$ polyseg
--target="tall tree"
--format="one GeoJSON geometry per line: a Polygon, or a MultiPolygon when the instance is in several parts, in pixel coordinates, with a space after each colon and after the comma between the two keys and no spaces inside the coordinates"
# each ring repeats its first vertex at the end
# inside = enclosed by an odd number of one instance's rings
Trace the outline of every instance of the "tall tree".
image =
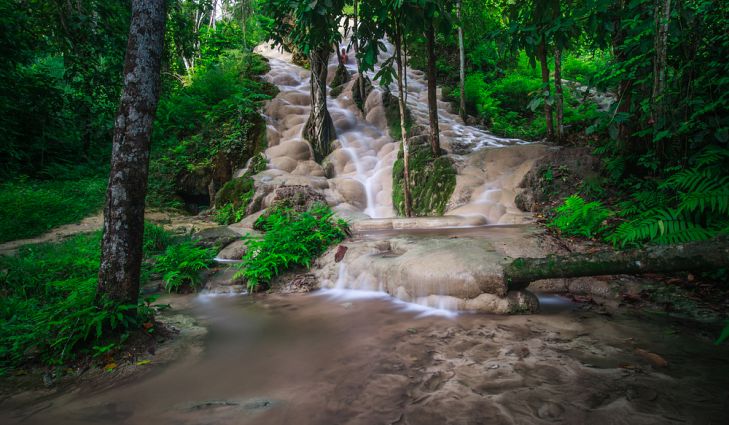
{"type": "Polygon", "coordinates": [[[654,14],[655,26],[654,46],[655,52],[653,74],[654,79],[653,83],[651,99],[652,110],[652,119],[656,129],[660,129],[664,118],[664,113],[663,109],[667,61],[667,47],[668,31],[671,7],[671,0],[656,0],[655,10],[654,14]]]}
{"type": "Polygon", "coordinates": [[[403,36],[402,17],[402,10],[396,9],[392,12],[395,16],[395,25],[394,29],[395,47],[395,59],[397,71],[398,97],[398,103],[400,115],[400,122],[403,151],[404,170],[403,183],[405,211],[407,217],[413,216],[410,174],[410,157],[409,153],[410,147],[410,143],[408,135],[406,122],[407,112],[405,96],[406,89],[403,82],[403,75],[405,71],[403,64],[402,53],[403,36]]]}
{"type": "Polygon", "coordinates": [[[338,45],[341,40],[339,25],[344,16],[343,8],[346,1],[342,0],[313,1],[309,0],[286,1],[282,0],[265,0],[263,7],[265,13],[273,19],[272,40],[280,45],[292,45],[299,51],[309,57],[311,69],[310,85],[312,105],[310,115],[304,130],[304,136],[312,146],[316,161],[321,162],[331,151],[331,142],[336,139],[336,132],[326,104],[327,91],[328,62],[333,45],[338,45]]]}
{"type": "Polygon", "coordinates": [[[464,38],[462,16],[462,0],[457,1],[458,36],[459,58],[459,80],[460,98],[459,113],[462,120],[466,122],[465,90],[465,57],[464,38]]]}
{"type": "Polygon", "coordinates": [[[428,62],[427,69],[428,102],[429,118],[429,123],[430,131],[429,138],[432,152],[434,157],[440,156],[439,124],[438,119],[437,90],[437,73],[435,51],[435,29],[432,20],[427,21],[425,33],[426,33],[428,62]]]}
{"type": "Polygon", "coordinates": [[[116,119],[112,151],[111,168],[104,211],[104,223],[102,243],[101,263],[99,272],[98,295],[107,297],[115,302],[136,304],[139,291],[144,225],[145,198],[147,185],[151,131],[159,97],[161,59],[163,51],[164,32],[166,13],[166,0],[133,0],[131,21],[124,67],[124,87],[116,119]]]}
{"type": "Polygon", "coordinates": [[[356,63],[359,75],[356,81],[360,97],[362,101],[362,109],[364,110],[365,101],[366,99],[364,74],[359,53],[358,29],[359,25],[359,0],[353,0],[353,17],[352,38],[352,42],[354,50],[356,63]]]}

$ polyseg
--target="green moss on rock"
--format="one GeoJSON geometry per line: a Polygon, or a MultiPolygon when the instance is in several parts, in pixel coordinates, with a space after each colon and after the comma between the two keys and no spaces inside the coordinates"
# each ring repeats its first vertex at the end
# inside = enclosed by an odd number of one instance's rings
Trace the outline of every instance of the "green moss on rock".
{"type": "Polygon", "coordinates": [[[333,88],[339,87],[345,84],[350,80],[350,76],[349,72],[344,64],[340,64],[337,68],[333,79],[331,83],[331,87],[333,88]]]}
{"type": "Polygon", "coordinates": [[[245,208],[252,198],[254,191],[253,179],[248,176],[245,176],[228,181],[218,192],[215,197],[215,203],[216,207],[221,208],[229,203],[236,208],[245,208]]]}
{"type": "MultiPolygon", "coordinates": [[[[410,172],[413,212],[415,216],[442,216],[445,212],[447,204],[455,188],[456,182],[456,171],[450,159],[444,155],[433,159],[430,147],[425,137],[411,138],[410,153],[410,172]]],[[[403,183],[404,167],[402,145],[393,168],[393,203],[398,215],[405,215],[403,183]]]]}

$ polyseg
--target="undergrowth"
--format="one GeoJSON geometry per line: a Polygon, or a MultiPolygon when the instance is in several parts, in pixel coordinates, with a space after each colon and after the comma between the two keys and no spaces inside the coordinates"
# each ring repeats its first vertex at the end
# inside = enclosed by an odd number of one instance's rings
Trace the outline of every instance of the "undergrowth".
{"type": "Polygon", "coordinates": [[[262,238],[256,238],[249,235],[245,237],[247,248],[240,271],[235,275],[246,279],[249,291],[254,291],[267,284],[274,278],[293,266],[309,267],[312,261],[321,254],[331,245],[341,241],[348,235],[348,225],[344,220],[335,218],[331,209],[323,204],[317,204],[304,212],[298,212],[293,209],[284,207],[275,208],[269,214],[260,217],[258,225],[266,232],[262,238]]]}
{"type": "Polygon", "coordinates": [[[107,179],[100,178],[88,178],[72,181],[62,181],[18,180],[0,184],[0,243],[18,239],[28,238],[40,235],[57,226],[76,222],[100,210],[103,205],[107,179]]]}
{"type": "MultiPolygon", "coordinates": [[[[97,299],[97,278],[99,269],[101,231],[74,236],[61,242],[22,246],[15,256],[0,256],[0,318],[3,324],[0,328],[0,370],[16,367],[25,364],[61,365],[80,358],[99,356],[121,345],[131,333],[137,331],[154,332],[153,319],[155,311],[165,306],[155,305],[156,297],[141,298],[137,305],[122,305],[103,299],[97,299]]],[[[159,226],[145,223],[143,280],[148,278],[153,271],[152,263],[164,264],[164,271],[180,270],[183,275],[189,276],[190,270],[196,267],[195,261],[204,250],[200,248],[192,248],[185,239],[180,246],[173,236],[159,226]],[[189,255],[172,255],[181,251],[189,255]]],[[[160,265],[153,268],[162,271],[160,265]]]]}

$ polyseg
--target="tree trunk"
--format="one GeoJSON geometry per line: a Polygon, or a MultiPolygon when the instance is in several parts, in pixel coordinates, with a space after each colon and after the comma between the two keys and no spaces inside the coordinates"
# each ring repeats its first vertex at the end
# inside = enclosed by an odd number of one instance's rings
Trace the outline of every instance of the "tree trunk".
{"type": "MultiPolygon", "coordinates": [[[[625,40],[626,32],[623,28],[621,17],[624,16],[625,8],[625,0],[619,0],[617,5],[618,9],[614,23],[616,30],[612,43],[613,51],[613,55],[617,63],[622,63],[628,60],[627,55],[622,46],[625,40]]],[[[615,111],[616,114],[629,115],[631,110],[632,96],[632,79],[621,78],[618,83],[618,104],[615,111]]],[[[620,119],[617,125],[617,143],[620,150],[623,154],[628,154],[633,146],[629,143],[628,138],[632,132],[628,120],[620,119]]]]}
{"type": "Polygon", "coordinates": [[[651,246],[644,249],[619,252],[608,251],[591,254],[577,254],[566,256],[549,256],[545,258],[518,258],[504,268],[504,278],[510,290],[523,289],[534,281],[542,279],[625,274],[659,273],[712,270],[729,267],[729,239],[722,238],[713,240],[675,245],[651,246]]]}
{"type": "Polygon", "coordinates": [[[353,36],[352,38],[356,63],[357,68],[359,75],[357,82],[360,98],[362,101],[362,109],[364,112],[364,107],[366,102],[365,93],[365,88],[364,73],[362,69],[360,60],[359,55],[358,32],[358,1],[356,0],[353,3],[354,20],[353,25],[353,36]]]}
{"type": "Polygon", "coordinates": [[[403,178],[403,184],[405,211],[407,217],[412,217],[412,199],[410,187],[409,142],[406,126],[406,106],[404,94],[403,73],[404,74],[401,49],[402,47],[402,34],[399,20],[396,24],[395,44],[396,54],[397,80],[398,88],[398,100],[400,116],[401,135],[403,148],[404,173],[403,178]]]}
{"type": "Polygon", "coordinates": [[[160,74],[166,12],[166,0],[133,0],[132,5],[132,15],[124,68],[124,88],[115,122],[110,174],[104,211],[104,222],[98,288],[98,297],[105,296],[116,302],[136,305],[139,291],[144,222],[145,197],[147,185],[151,131],[160,91],[160,74]]]}
{"type": "Polygon", "coordinates": [[[547,51],[544,39],[543,38],[538,47],[538,58],[540,63],[542,80],[543,84],[544,110],[547,133],[547,138],[551,141],[554,137],[554,129],[552,112],[552,108],[550,104],[550,84],[549,69],[547,59],[547,51]]]}
{"type": "Polygon", "coordinates": [[[325,46],[311,51],[310,55],[311,75],[310,81],[312,105],[310,115],[304,129],[304,137],[308,140],[312,147],[314,152],[315,160],[320,163],[331,151],[331,142],[336,139],[336,133],[333,122],[327,108],[327,85],[328,63],[331,46],[325,46]]]}
{"type": "Polygon", "coordinates": [[[465,55],[463,35],[463,24],[461,18],[462,1],[457,1],[457,17],[459,22],[458,33],[459,55],[459,75],[460,101],[459,114],[464,123],[466,122],[465,90],[465,55]]]}
{"type": "MultiPolygon", "coordinates": [[[[665,118],[664,98],[665,80],[665,76],[667,64],[667,39],[670,16],[671,0],[656,0],[655,9],[655,36],[654,40],[655,54],[653,66],[653,75],[654,79],[653,83],[651,101],[652,120],[655,131],[653,132],[657,132],[662,128],[665,118]]],[[[662,142],[656,147],[660,156],[665,151],[664,147],[665,143],[662,142]]]]}
{"type": "Polygon", "coordinates": [[[563,114],[563,91],[561,75],[561,49],[556,48],[554,52],[554,74],[555,96],[556,122],[556,139],[558,143],[562,142],[564,137],[563,114]]]}
{"type": "Polygon", "coordinates": [[[430,143],[432,152],[434,157],[440,156],[439,126],[438,117],[437,92],[437,84],[436,77],[437,73],[435,51],[435,31],[431,22],[426,31],[427,47],[428,56],[427,75],[428,102],[430,133],[430,143]]]}

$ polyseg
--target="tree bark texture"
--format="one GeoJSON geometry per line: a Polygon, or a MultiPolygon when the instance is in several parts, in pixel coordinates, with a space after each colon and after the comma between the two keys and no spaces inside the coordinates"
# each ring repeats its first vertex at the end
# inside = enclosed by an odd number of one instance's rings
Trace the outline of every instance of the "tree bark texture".
{"type": "Polygon", "coordinates": [[[555,129],[556,133],[556,139],[558,143],[562,142],[564,136],[563,113],[563,98],[564,100],[561,73],[561,49],[556,48],[554,52],[554,75],[555,95],[556,125],[555,129]]]}
{"type": "Polygon", "coordinates": [[[542,80],[543,84],[544,110],[547,133],[547,138],[550,140],[554,138],[554,130],[552,108],[549,102],[551,92],[549,82],[550,84],[550,73],[547,58],[547,52],[545,40],[543,38],[537,49],[538,58],[540,63],[542,80]]]}
{"type": "Polygon", "coordinates": [[[667,40],[670,16],[671,0],[656,0],[655,13],[655,34],[654,43],[655,51],[653,76],[654,78],[652,90],[652,108],[654,125],[658,128],[662,124],[664,117],[664,103],[663,98],[665,87],[665,76],[667,64],[667,40]]]}
{"type": "Polygon", "coordinates": [[[403,157],[404,167],[403,186],[405,209],[406,217],[413,217],[412,206],[412,199],[410,187],[410,183],[409,144],[409,140],[406,127],[406,113],[405,88],[403,82],[403,75],[404,73],[401,48],[402,50],[402,39],[403,35],[401,29],[399,21],[398,20],[395,38],[396,60],[398,92],[398,100],[400,116],[401,135],[403,148],[403,157]]]}
{"type": "Polygon", "coordinates": [[[510,290],[523,289],[534,281],[543,279],[624,274],[663,273],[682,271],[703,271],[729,267],[729,239],[721,238],[708,241],[696,242],[676,245],[652,246],[643,249],[618,252],[608,251],[591,254],[577,254],[566,256],[549,256],[545,258],[518,258],[504,268],[504,278],[510,290]]]}
{"type": "Polygon", "coordinates": [[[124,68],[124,87],[116,119],[112,149],[111,168],[106,197],[98,288],[98,296],[105,296],[112,300],[122,303],[136,304],[138,298],[144,226],[145,197],[147,184],[151,131],[159,97],[161,60],[163,48],[166,7],[166,0],[133,0],[132,5],[132,15],[124,68]]]}
{"type": "Polygon", "coordinates": [[[459,114],[464,123],[466,122],[465,90],[465,53],[463,36],[463,24],[461,18],[462,1],[457,1],[457,17],[459,22],[458,31],[459,57],[459,77],[460,101],[459,114]]]}
{"type": "Polygon", "coordinates": [[[358,1],[354,0],[353,5],[354,20],[353,25],[353,35],[352,40],[354,49],[356,64],[359,75],[357,82],[359,93],[362,100],[362,108],[364,111],[364,106],[366,102],[365,92],[365,88],[364,73],[363,73],[359,56],[358,27],[358,1]]]}
{"type": "Polygon", "coordinates": [[[320,163],[331,151],[331,142],[336,139],[336,131],[331,117],[327,108],[327,87],[328,63],[330,52],[330,46],[313,49],[310,54],[311,76],[310,80],[312,105],[310,115],[304,129],[304,136],[309,142],[313,149],[315,160],[320,163]]]}
{"type": "Polygon", "coordinates": [[[435,31],[431,22],[426,30],[427,50],[428,57],[427,72],[428,104],[430,132],[429,138],[432,152],[434,157],[440,156],[439,124],[438,119],[437,90],[437,83],[436,79],[437,73],[435,51],[435,31]]]}

